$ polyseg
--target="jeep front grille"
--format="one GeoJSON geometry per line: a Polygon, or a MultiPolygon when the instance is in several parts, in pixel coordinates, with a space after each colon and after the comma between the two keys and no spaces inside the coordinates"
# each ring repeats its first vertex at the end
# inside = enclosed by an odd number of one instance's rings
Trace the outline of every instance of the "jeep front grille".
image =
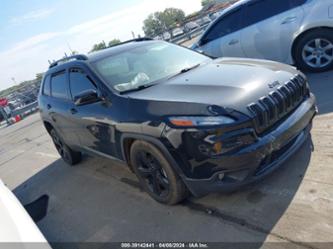
{"type": "Polygon", "coordinates": [[[285,117],[289,114],[303,101],[305,97],[309,95],[309,90],[307,86],[306,81],[301,75],[297,75],[288,82],[280,87],[275,91],[270,93],[270,94],[259,99],[258,102],[250,104],[247,108],[253,115],[256,130],[259,134],[264,132],[275,124],[280,120],[285,117]]]}

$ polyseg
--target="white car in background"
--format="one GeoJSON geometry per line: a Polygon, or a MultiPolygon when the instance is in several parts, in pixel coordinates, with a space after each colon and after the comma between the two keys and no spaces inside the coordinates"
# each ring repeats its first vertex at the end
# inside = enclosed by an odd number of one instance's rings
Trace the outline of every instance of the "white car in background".
{"type": "Polygon", "coordinates": [[[166,40],[167,41],[171,39],[171,36],[169,32],[164,32],[162,35],[163,40],[166,40]]]}
{"type": "Polygon", "coordinates": [[[299,69],[307,71],[320,72],[333,68],[333,0],[242,0],[229,7],[210,25],[192,48],[215,57],[243,57],[272,60],[289,64],[295,64],[299,69]]]}
{"type": "Polygon", "coordinates": [[[187,32],[189,32],[196,29],[200,27],[196,22],[191,21],[191,22],[186,23],[184,26],[184,30],[187,32]]]}
{"type": "Polygon", "coordinates": [[[30,244],[33,242],[38,242],[38,248],[51,248],[47,242],[45,238],[36,225],[25,209],[15,196],[4,184],[0,179],[0,245],[3,243],[15,243],[15,248],[32,248],[36,247],[36,244],[30,244]]]}
{"type": "Polygon", "coordinates": [[[175,28],[172,32],[172,36],[175,37],[179,36],[184,34],[184,31],[180,28],[175,28]]]}
{"type": "Polygon", "coordinates": [[[212,20],[207,16],[205,16],[201,18],[196,20],[196,23],[201,26],[203,26],[209,24],[212,20]]]}

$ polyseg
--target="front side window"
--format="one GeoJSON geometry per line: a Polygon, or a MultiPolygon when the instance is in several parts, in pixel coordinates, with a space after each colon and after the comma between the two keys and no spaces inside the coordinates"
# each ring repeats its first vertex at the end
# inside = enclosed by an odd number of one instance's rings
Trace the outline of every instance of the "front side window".
{"type": "Polygon", "coordinates": [[[293,0],[260,0],[252,3],[251,3],[245,7],[244,12],[244,16],[243,20],[244,26],[249,26],[272,17],[288,10],[294,7],[292,1],[293,0]]]}
{"type": "Polygon", "coordinates": [[[52,97],[66,99],[68,98],[67,91],[67,83],[65,71],[58,73],[55,75],[51,77],[51,93],[52,97]]]}
{"type": "Polygon", "coordinates": [[[203,38],[202,41],[201,45],[202,45],[216,39],[227,35],[237,31],[242,27],[240,26],[241,20],[241,9],[232,12],[223,17],[214,24],[214,25],[203,38]]]}
{"type": "Polygon", "coordinates": [[[140,86],[146,86],[159,83],[161,80],[176,74],[180,72],[182,69],[186,69],[210,60],[210,58],[208,57],[180,46],[164,42],[156,42],[147,43],[134,47],[115,55],[111,55],[105,58],[99,60],[93,63],[96,70],[102,77],[107,84],[118,91],[122,92],[140,88],[140,86]]]}
{"type": "Polygon", "coordinates": [[[89,90],[96,90],[96,86],[93,82],[89,77],[82,69],[74,68],[70,70],[70,90],[72,97],[73,98],[83,92],[89,90]]]}

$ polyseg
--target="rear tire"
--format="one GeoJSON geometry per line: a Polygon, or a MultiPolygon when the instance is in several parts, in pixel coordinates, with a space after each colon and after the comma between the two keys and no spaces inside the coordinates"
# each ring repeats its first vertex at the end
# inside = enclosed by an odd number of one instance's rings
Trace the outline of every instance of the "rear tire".
{"type": "Polygon", "coordinates": [[[82,156],[81,152],[76,151],[72,150],[69,146],[68,147],[53,128],[50,132],[51,137],[56,148],[59,154],[66,163],[72,166],[78,163],[82,160],[82,156]]]}
{"type": "Polygon", "coordinates": [[[294,57],[296,65],[298,68],[304,71],[315,72],[323,72],[333,68],[333,31],[329,29],[320,29],[307,33],[300,38],[295,45],[294,52],[294,57]]]}
{"type": "Polygon", "coordinates": [[[145,141],[137,140],[132,145],[130,151],[130,162],[132,167],[142,186],[149,195],[157,201],[164,204],[173,205],[178,203],[186,197],[188,192],[186,187],[178,175],[163,154],[153,145],[145,141]]]}

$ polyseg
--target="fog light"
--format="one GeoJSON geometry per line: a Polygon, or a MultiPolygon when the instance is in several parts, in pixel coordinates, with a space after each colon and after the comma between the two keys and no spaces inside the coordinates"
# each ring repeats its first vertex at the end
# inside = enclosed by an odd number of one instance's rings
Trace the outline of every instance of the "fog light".
{"type": "Polygon", "coordinates": [[[219,173],[218,176],[218,178],[220,181],[223,180],[223,179],[225,175],[224,173],[219,173]]]}
{"type": "Polygon", "coordinates": [[[220,154],[222,151],[222,143],[220,142],[218,142],[214,144],[214,150],[216,154],[220,154]]]}

